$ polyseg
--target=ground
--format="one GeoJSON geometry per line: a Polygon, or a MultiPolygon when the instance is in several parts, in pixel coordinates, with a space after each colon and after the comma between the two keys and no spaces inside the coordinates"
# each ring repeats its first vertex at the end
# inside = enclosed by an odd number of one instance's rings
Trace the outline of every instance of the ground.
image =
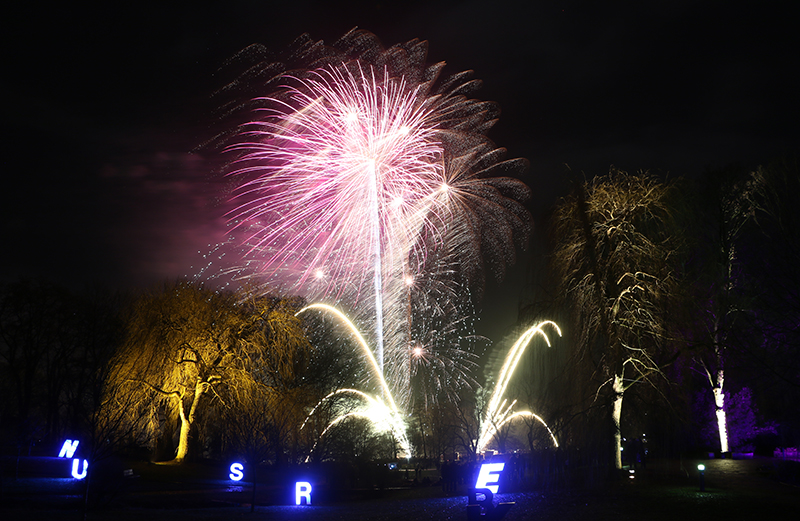
{"type": "MultiPolygon", "coordinates": [[[[632,479],[623,477],[613,482],[578,488],[561,486],[540,490],[498,494],[494,501],[512,501],[516,503],[504,519],[513,520],[664,520],[753,519],[757,516],[769,515],[771,519],[796,519],[800,510],[799,463],[771,458],[713,460],[705,460],[704,490],[700,491],[700,482],[696,460],[649,462],[648,467],[637,469],[632,479]]],[[[130,486],[108,505],[88,512],[87,520],[209,521],[238,519],[253,520],[337,520],[356,521],[377,519],[402,521],[419,520],[466,520],[467,497],[461,494],[446,496],[437,486],[368,492],[343,498],[319,500],[312,506],[265,506],[258,503],[253,514],[249,511],[249,484],[235,484],[227,480],[173,480],[168,476],[162,480],[141,480],[130,486]]],[[[3,480],[1,517],[6,520],[77,520],[83,518],[73,480],[14,479],[6,476],[3,480]]]]}

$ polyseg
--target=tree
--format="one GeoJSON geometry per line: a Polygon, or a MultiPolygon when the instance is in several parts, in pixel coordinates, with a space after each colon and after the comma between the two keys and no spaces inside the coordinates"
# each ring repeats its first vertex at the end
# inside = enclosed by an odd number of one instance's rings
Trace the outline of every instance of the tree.
{"type": "Polygon", "coordinates": [[[286,433],[298,425],[298,418],[289,414],[297,410],[295,405],[299,403],[297,393],[278,393],[274,388],[252,380],[248,386],[237,386],[235,396],[222,411],[221,418],[226,426],[225,435],[231,449],[238,454],[244,456],[249,466],[252,484],[251,512],[254,511],[257,485],[257,466],[273,456],[278,464],[282,459],[286,433]]]}
{"type": "Polygon", "coordinates": [[[277,466],[283,462],[287,445],[291,450],[293,462],[298,449],[299,429],[307,412],[314,405],[317,393],[312,390],[316,382],[308,370],[311,366],[312,348],[303,328],[303,322],[295,315],[303,303],[300,299],[284,298],[271,295],[262,296],[248,295],[240,304],[248,323],[241,335],[242,372],[233,388],[236,397],[229,406],[245,416],[258,420],[262,434],[268,437],[266,448],[271,446],[277,466]]]}
{"type": "Polygon", "coordinates": [[[450,418],[453,423],[453,434],[455,443],[467,456],[468,460],[474,460],[478,449],[477,445],[481,430],[481,418],[485,417],[486,411],[485,400],[483,396],[472,393],[464,392],[460,400],[449,402],[447,409],[450,413],[450,418]]]}
{"type": "Polygon", "coordinates": [[[747,364],[749,375],[755,377],[750,386],[766,417],[779,420],[782,446],[791,446],[800,440],[800,422],[797,417],[796,405],[800,399],[800,359],[797,355],[800,345],[800,271],[797,267],[797,261],[800,256],[800,165],[796,156],[777,160],[756,169],[752,174],[754,185],[754,226],[743,249],[744,267],[753,299],[753,312],[746,315],[751,332],[741,351],[747,364]]]}
{"type": "Polygon", "coordinates": [[[709,172],[698,189],[694,222],[695,237],[691,265],[694,272],[694,294],[691,302],[695,303],[691,321],[694,325],[691,330],[694,357],[713,393],[717,429],[721,453],[729,452],[725,399],[725,367],[736,339],[742,336],[742,315],[747,312],[746,282],[739,252],[743,233],[754,214],[753,197],[756,183],[753,175],[732,167],[714,172],[709,172]]]}
{"type": "Polygon", "coordinates": [[[113,474],[96,470],[101,462],[127,448],[147,445],[151,440],[152,433],[146,428],[149,421],[147,408],[142,406],[139,395],[130,392],[127,382],[137,375],[129,373],[136,368],[129,365],[118,364],[107,356],[92,358],[98,353],[90,353],[87,357],[91,369],[79,383],[79,387],[72,397],[72,432],[81,442],[79,449],[81,456],[87,460],[88,465],[84,491],[84,518],[90,505],[90,489],[94,490],[91,495],[98,497],[102,488],[116,484],[106,482],[113,474]]]}
{"type": "Polygon", "coordinates": [[[661,374],[659,357],[665,350],[665,319],[671,299],[675,298],[677,281],[675,268],[679,253],[681,236],[669,203],[675,186],[660,182],[646,172],[633,175],[612,168],[609,174],[589,182],[576,184],[574,192],[561,203],[554,214],[554,237],[556,242],[552,260],[561,287],[560,291],[573,310],[573,321],[582,359],[593,365],[593,377],[598,380],[597,396],[609,383],[611,388],[610,402],[615,466],[621,468],[621,437],[620,422],[624,392],[634,384],[643,381],[652,383],[653,376],[661,374]]]}
{"type": "Polygon", "coordinates": [[[13,426],[17,429],[12,435],[19,447],[24,443],[31,445],[46,436],[59,434],[59,422],[60,396],[65,386],[71,343],[71,297],[62,289],[47,283],[24,281],[0,287],[0,388],[5,399],[0,409],[0,417],[4,429],[13,426]]]}
{"type": "Polygon", "coordinates": [[[76,294],[50,284],[36,281],[23,281],[3,287],[0,293],[0,384],[8,405],[2,408],[0,424],[4,430],[16,428],[17,442],[39,443],[50,447],[66,438],[80,441],[77,455],[88,462],[84,493],[84,509],[89,507],[90,488],[94,499],[100,496],[99,490],[108,486],[108,476],[97,470],[97,464],[117,453],[140,434],[143,417],[139,414],[131,395],[112,383],[124,380],[118,375],[108,377],[113,370],[110,361],[122,338],[122,317],[125,300],[122,295],[97,289],[76,294]]]}
{"type": "Polygon", "coordinates": [[[186,458],[193,426],[204,409],[221,405],[247,392],[248,387],[261,383],[271,385],[292,370],[293,358],[290,353],[298,346],[307,346],[299,321],[286,307],[277,306],[262,308],[242,304],[243,296],[228,292],[213,291],[188,282],[179,282],[160,291],[142,296],[135,304],[126,339],[115,359],[115,374],[123,375],[128,391],[139,398],[138,405],[148,409],[150,421],[148,428],[151,432],[161,432],[160,419],[162,412],[169,419],[179,419],[179,441],[174,463],[180,463],[186,458]]]}
{"type": "Polygon", "coordinates": [[[780,381],[796,389],[800,387],[800,367],[798,363],[797,350],[800,343],[800,330],[797,325],[800,314],[800,272],[797,268],[797,260],[800,256],[800,166],[798,158],[775,161],[765,167],[759,167],[752,175],[754,188],[752,198],[756,227],[754,231],[746,269],[753,281],[759,313],[753,320],[760,333],[757,343],[750,351],[751,359],[780,381]]]}

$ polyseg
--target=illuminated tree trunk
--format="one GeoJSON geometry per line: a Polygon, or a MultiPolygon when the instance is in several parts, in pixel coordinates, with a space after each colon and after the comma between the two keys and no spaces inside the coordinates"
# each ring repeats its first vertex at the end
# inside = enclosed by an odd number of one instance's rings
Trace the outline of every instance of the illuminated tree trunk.
{"type": "Polygon", "coordinates": [[[174,461],[180,463],[184,461],[188,448],[188,443],[191,424],[190,420],[185,416],[184,409],[181,405],[180,410],[181,423],[178,449],[174,461]]]}
{"type": "Polygon", "coordinates": [[[715,407],[715,411],[721,452],[725,453],[729,451],[728,442],[726,414],[724,408],[724,360],[723,355],[724,351],[719,340],[719,327],[718,322],[715,325],[716,333],[715,337],[714,354],[716,365],[716,369],[712,370],[703,362],[707,377],[713,391],[715,407]]]}
{"type": "Polygon", "coordinates": [[[719,433],[720,444],[722,453],[729,452],[726,419],[726,414],[724,408],[724,400],[725,396],[723,391],[724,377],[724,373],[722,367],[717,371],[716,378],[716,384],[713,389],[715,403],[716,415],[719,433]]]}
{"type": "Polygon", "coordinates": [[[194,422],[198,403],[200,398],[207,388],[207,384],[204,382],[196,385],[192,403],[187,417],[184,403],[182,398],[180,398],[179,412],[181,421],[181,425],[179,439],[179,443],[176,456],[174,460],[177,463],[182,463],[184,460],[188,451],[188,445],[191,428],[194,422]]]}
{"type": "Polygon", "coordinates": [[[612,413],[615,456],[615,467],[622,470],[622,441],[620,423],[623,398],[624,392],[622,375],[615,375],[613,382],[613,390],[614,396],[612,413]]]}

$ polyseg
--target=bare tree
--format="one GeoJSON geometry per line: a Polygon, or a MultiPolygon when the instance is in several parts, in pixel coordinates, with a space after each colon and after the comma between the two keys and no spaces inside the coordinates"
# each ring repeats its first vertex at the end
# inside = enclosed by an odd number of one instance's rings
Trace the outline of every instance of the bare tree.
{"type": "Polygon", "coordinates": [[[691,299],[689,323],[694,324],[689,333],[695,360],[699,365],[702,373],[712,390],[721,453],[729,452],[725,407],[725,367],[736,339],[741,337],[743,314],[749,313],[746,292],[747,283],[739,253],[746,225],[752,221],[755,211],[753,197],[758,184],[755,175],[730,167],[723,170],[708,173],[697,194],[694,222],[695,237],[690,265],[694,267],[694,294],[691,299]]]}
{"type": "Polygon", "coordinates": [[[751,311],[743,316],[747,323],[745,341],[739,345],[744,368],[751,379],[748,384],[759,401],[760,409],[763,414],[778,421],[781,426],[779,433],[781,446],[796,445],[800,426],[795,407],[800,399],[800,359],[797,355],[800,343],[800,271],[797,267],[800,256],[800,164],[797,157],[788,157],[771,162],[752,173],[756,185],[753,200],[755,210],[752,228],[740,250],[748,285],[748,293],[752,296],[751,311]]]}
{"type": "Polygon", "coordinates": [[[776,161],[752,173],[754,188],[753,201],[755,226],[746,269],[753,282],[756,304],[760,312],[752,321],[758,333],[753,346],[749,346],[747,354],[751,360],[784,385],[786,390],[796,394],[800,388],[800,366],[796,355],[800,341],[800,330],[797,325],[800,314],[800,272],[797,268],[797,262],[800,257],[800,165],[796,157],[776,161]]]}
{"type": "Polygon", "coordinates": [[[473,393],[464,393],[460,400],[455,402],[451,402],[447,408],[451,413],[450,419],[453,423],[453,427],[452,431],[457,445],[468,455],[468,459],[472,459],[476,456],[480,434],[481,420],[486,414],[484,402],[481,396],[477,396],[473,393]]]}
{"type": "Polygon", "coordinates": [[[23,281],[18,283],[5,285],[0,289],[0,385],[5,399],[0,409],[0,417],[3,431],[14,426],[16,432],[2,433],[14,438],[20,448],[24,443],[30,446],[40,439],[59,434],[60,396],[65,387],[71,343],[70,296],[62,289],[47,283],[23,281]]]}
{"type": "Polygon", "coordinates": [[[670,205],[672,185],[662,183],[646,173],[632,175],[612,168],[609,174],[584,184],[577,184],[574,193],[561,203],[554,215],[554,232],[556,244],[552,262],[561,284],[561,292],[570,304],[574,315],[575,338],[579,343],[583,360],[594,365],[593,375],[597,382],[596,397],[609,385],[615,467],[622,468],[620,422],[624,392],[632,385],[661,374],[658,357],[664,349],[665,317],[670,299],[675,295],[676,275],[673,267],[680,249],[680,237],[670,205]]]}

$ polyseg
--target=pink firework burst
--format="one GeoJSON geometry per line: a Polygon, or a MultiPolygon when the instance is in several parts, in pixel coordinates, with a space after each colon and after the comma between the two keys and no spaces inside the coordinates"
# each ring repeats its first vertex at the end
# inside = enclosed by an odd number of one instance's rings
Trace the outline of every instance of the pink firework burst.
{"type": "Polygon", "coordinates": [[[315,71],[307,80],[288,76],[283,99],[265,98],[269,107],[258,111],[265,117],[245,127],[247,140],[232,147],[243,152],[232,175],[247,176],[236,196],[244,202],[232,213],[232,219],[245,235],[250,255],[260,259],[262,274],[275,277],[315,298],[333,295],[360,298],[377,260],[387,276],[402,276],[403,264],[420,235],[436,229],[429,220],[440,212],[444,181],[443,148],[436,138],[437,131],[430,106],[419,95],[419,87],[410,87],[403,78],[391,78],[387,71],[363,70],[359,61],[315,71]]]}
{"type": "Polygon", "coordinates": [[[301,36],[283,55],[270,55],[258,45],[244,50],[228,63],[239,70],[237,79],[220,90],[223,118],[236,118],[236,138],[226,131],[216,139],[236,154],[227,175],[237,184],[232,197],[238,206],[229,213],[232,242],[244,246],[243,261],[232,270],[238,278],[332,304],[341,304],[360,326],[374,325],[368,335],[398,403],[412,404],[411,387],[431,396],[475,384],[469,374],[474,366],[471,335],[472,286],[480,292],[485,264],[500,277],[530,229],[530,218],[522,202],[530,190],[512,175],[522,170],[524,160],[503,161],[504,151],[485,136],[500,114],[496,104],[467,97],[480,85],[469,70],[440,80],[444,63],[426,64],[427,43],[414,40],[385,49],[371,32],[353,30],[331,46],[301,36]],[[424,345],[425,356],[414,359],[413,345],[424,345]]]}

